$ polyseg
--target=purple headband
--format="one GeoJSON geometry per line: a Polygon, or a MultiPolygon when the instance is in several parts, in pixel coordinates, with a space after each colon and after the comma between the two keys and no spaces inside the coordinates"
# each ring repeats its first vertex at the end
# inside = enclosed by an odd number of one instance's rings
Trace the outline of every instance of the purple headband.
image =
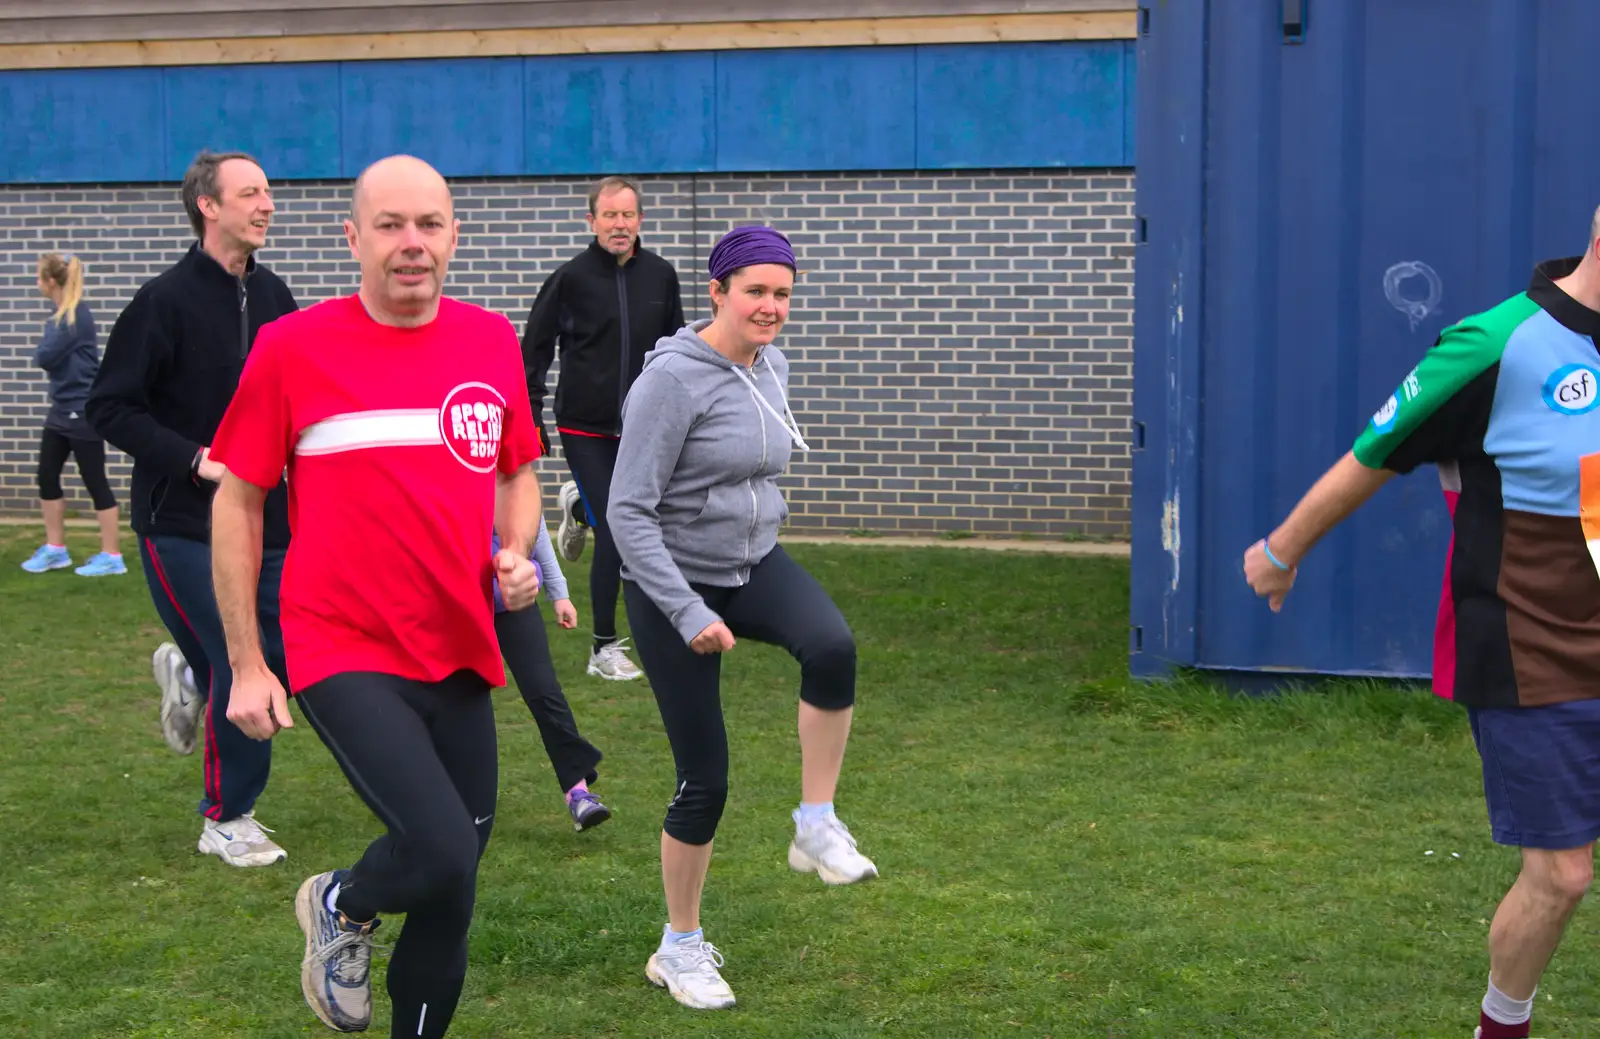
{"type": "Polygon", "coordinates": [[[743,267],[759,264],[782,264],[793,270],[797,267],[795,256],[788,239],[775,229],[765,226],[741,226],[727,233],[715,246],[711,252],[708,265],[710,277],[720,283],[733,271],[743,267]]]}

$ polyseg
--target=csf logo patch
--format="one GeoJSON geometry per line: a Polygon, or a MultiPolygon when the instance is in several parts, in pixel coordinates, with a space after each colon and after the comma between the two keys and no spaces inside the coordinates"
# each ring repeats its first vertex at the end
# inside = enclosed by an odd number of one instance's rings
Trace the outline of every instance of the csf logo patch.
{"type": "Polygon", "coordinates": [[[493,387],[482,383],[472,382],[459,385],[448,394],[439,414],[440,430],[445,444],[458,461],[475,472],[486,473],[495,471],[499,457],[505,407],[505,400],[493,387]]]}
{"type": "Polygon", "coordinates": [[[1582,415],[1600,407],[1600,373],[1593,367],[1581,364],[1569,364],[1555,370],[1544,383],[1542,394],[1544,400],[1553,410],[1566,415],[1582,415]]]}
{"type": "Polygon", "coordinates": [[[1372,416],[1371,422],[1373,430],[1380,434],[1386,433],[1393,427],[1399,408],[1399,400],[1397,395],[1391,395],[1382,407],[1372,416]]]}
{"type": "Polygon", "coordinates": [[[1373,430],[1380,435],[1388,433],[1393,427],[1403,400],[1409,402],[1415,399],[1422,392],[1417,369],[1413,368],[1408,374],[1395,394],[1391,395],[1381,408],[1372,416],[1371,423],[1373,430]]]}

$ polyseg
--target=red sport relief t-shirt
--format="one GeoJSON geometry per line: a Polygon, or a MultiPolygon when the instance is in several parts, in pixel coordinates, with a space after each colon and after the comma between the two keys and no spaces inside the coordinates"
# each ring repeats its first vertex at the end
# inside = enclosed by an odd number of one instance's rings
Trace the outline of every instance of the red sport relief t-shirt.
{"type": "Polygon", "coordinates": [[[431,324],[401,329],[373,321],[356,295],[321,303],[278,319],[261,330],[212,446],[212,456],[240,478],[263,488],[274,486],[287,467],[291,538],[282,578],[280,613],[292,693],[342,672],[373,671],[433,682],[461,669],[473,669],[496,687],[506,683],[493,623],[491,555],[497,478],[539,457],[540,449],[529,404],[519,340],[506,318],[446,297],[431,324]]]}

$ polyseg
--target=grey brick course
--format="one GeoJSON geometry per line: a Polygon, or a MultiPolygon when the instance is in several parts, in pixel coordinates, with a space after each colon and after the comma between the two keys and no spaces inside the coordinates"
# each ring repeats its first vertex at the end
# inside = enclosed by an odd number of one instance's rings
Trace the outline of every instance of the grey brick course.
{"type": "MultiPolygon", "coordinates": [[[[792,236],[803,268],[790,320],[780,342],[793,361],[792,405],[813,452],[797,459],[787,480],[794,528],[814,532],[866,529],[890,534],[966,530],[998,534],[1127,536],[1129,527],[1129,434],[1132,410],[1133,174],[1127,171],[1000,171],[961,175],[797,174],[646,177],[645,243],[678,266],[690,317],[706,316],[704,261],[717,237],[736,222],[769,221],[792,236]]],[[[34,287],[36,258],[42,251],[76,252],[88,265],[88,295],[104,335],[137,286],[180,256],[190,238],[174,185],[0,187],[0,513],[35,513],[37,436],[46,408],[44,375],[29,360],[47,304],[34,287]]],[[[540,281],[590,240],[582,221],[587,178],[455,181],[463,240],[448,283],[452,294],[506,314],[520,332],[540,281]]],[[[292,183],[277,186],[278,217],[262,259],[286,279],[303,305],[352,290],[358,274],[339,229],[348,198],[344,183],[292,183]]],[[[65,477],[70,507],[87,514],[90,506],[71,464],[65,477]]],[[[125,501],[128,462],[113,449],[113,484],[125,501]]],[[[551,496],[563,470],[555,459],[543,463],[551,496]]]]}

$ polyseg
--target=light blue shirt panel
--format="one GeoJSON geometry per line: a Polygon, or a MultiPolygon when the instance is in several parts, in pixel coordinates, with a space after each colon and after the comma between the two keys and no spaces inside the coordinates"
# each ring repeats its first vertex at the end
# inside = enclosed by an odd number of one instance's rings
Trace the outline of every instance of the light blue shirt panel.
{"type": "Polygon", "coordinates": [[[1549,515],[1577,516],[1579,511],[1579,458],[1600,451],[1600,352],[1591,338],[1566,328],[1542,309],[1523,322],[1510,336],[1502,356],[1484,446],[1501,473],[1503,508],[1549,515]]]}

